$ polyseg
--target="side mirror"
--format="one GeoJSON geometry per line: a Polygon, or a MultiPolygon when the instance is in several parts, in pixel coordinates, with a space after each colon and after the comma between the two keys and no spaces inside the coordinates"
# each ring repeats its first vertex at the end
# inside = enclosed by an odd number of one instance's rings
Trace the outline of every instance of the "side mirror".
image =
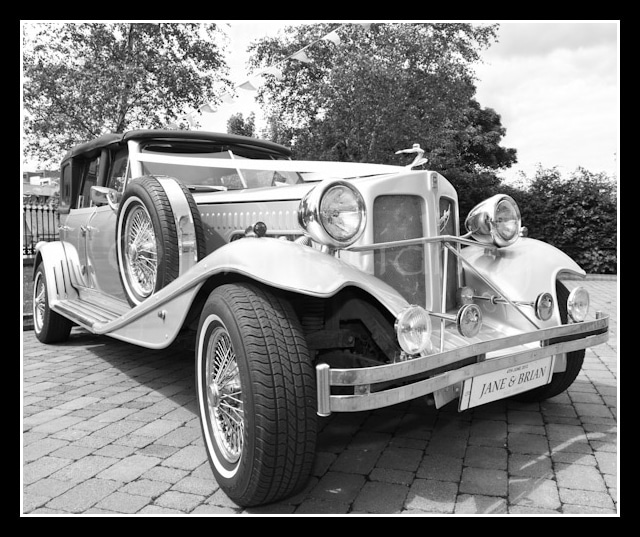
{"type": "Polygon", "coordinates": [[[90,190],[91,200],[95,205],[100,206],[107,204],[112,210],[116,211],[122,194],[111,188],[99,186],[92,186],[90,190]]]}

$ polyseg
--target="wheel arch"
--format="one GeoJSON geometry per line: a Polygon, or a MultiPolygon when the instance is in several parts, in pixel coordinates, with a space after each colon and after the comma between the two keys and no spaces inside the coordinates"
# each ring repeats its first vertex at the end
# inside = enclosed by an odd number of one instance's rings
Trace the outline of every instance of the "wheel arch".
{"type": "MultiPolygon", "coordinates": [[[[572,258],[552,245],[534,239],[522,238],[511,247],[489,252],[481,246],[466,247],[462,252],[463,257],[472,268],[464,266],[466,284],[483,291],[488,288],[478,275],[494,283],[512,300],[532,300],[542,292],[552,293],[557,304],[556,281],[566,275],[582,278],[587,274],[572,258]]],[[[558,307],[548,322],[539,321],[542,326],[553,326],[561,324],[558,307]]]]}

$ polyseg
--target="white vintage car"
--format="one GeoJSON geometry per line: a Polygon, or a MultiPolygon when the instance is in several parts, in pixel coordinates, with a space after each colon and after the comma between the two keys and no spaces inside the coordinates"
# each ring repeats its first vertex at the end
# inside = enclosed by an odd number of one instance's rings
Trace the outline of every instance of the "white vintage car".
{"type": "MultiPolygon", "coordinates": [[[[208,132],[146,130],[107,135],[72,149],[61,162],[60,241],[39,244],[34,269],[34,323],[36,335],[44,344],[66,340],[74,323],[90,331],[158,350],[191,333],[196,353],[196,384],[204,441],[217,482],[233,501],[246,506],[272,502],[295,493],[305,485],[314,461],[317,415],[376,409],[427,395],[440,407],[457,399],[460,411],[509,396],[540,401],[565,391],[581,370],[585,349],[608,339],[608,316],[599,313],[587,318],[588,293],[580,287],[569,293],[559,279],[562,274],[585,275],[577,263],[550,245],[521,236],[520,211],[512,198],[498,194],[475,208],[466,219],[464,235],[460,233],[456,190],[441,174],[408,166],[294,161],[286,148],[266,141],[208,132]]],[[[416,145],[416,164],[424,162],[416,145]]]]}

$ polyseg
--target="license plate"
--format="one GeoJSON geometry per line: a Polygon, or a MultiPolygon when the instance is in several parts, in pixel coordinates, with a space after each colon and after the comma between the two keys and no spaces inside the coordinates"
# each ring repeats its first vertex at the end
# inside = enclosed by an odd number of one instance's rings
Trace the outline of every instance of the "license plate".
{"type": "Polygon", "coordinates": [[[549,383],[553,372],[553,355],[535,361],[484,374],[464,381],[462,392],[459,402],[459,410],[463,410],[511,396],[549,383]]]}

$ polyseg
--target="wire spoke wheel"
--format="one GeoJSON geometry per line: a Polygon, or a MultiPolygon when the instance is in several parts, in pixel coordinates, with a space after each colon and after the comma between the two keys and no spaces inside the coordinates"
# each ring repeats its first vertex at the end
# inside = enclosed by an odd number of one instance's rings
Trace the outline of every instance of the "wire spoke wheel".
{"type": "Polygon", "coordinates": [[[310,474],[315,456],[316,432],[315,374],[302,329],[291,305],[287,300],[249,283],[223,284],[212,290],[203,307],[198,328],[196,351],[196,389],[204,443],[214,476],[221,489],[237,504],[247,506],[273,502],[294,494],[303,488],[310,474]]]}
{"type": "Polygon", "coordinates": [[[68,339],[72,325],[71,321],[52,310],[49,306],[49,301],[47,289],[47,280],[45,272],[44,263],[41,263],[36,269],[34,273],[34,280],[32,300],[32,307],[34,327],[35,334],[39,341],[46,343],[52,343],[64,341],[68,339]]]}
{"type": "Polygon", "coordinates": [[[150,215],[143,205],[138,205],[130,211],[126,222],[124,234],[126,243],[124,250],[125,269],[132,288],[139,296],[147,297],[155,290],[158,268],[157,242],[150,215]]]}
{"type": "Polygon", "coordinates": [[[33,307],[33,318],[35,330],[38,332],[43,331],[45,310],[47,304],[45,280],[41,273],[36,275],[36,279],[34,284],[33,307]]]}
{"type": "Polygon", "coordinates": [[[206,385],[207,401],[214,437],[225,460],[230,463],[236,463],[241,456],[244,442],[244,411],[242,397],[242,389],[236,355],[232,347],[229,336],[224,328],[218,326],[210,338],[206,356],[206,385]]]}

